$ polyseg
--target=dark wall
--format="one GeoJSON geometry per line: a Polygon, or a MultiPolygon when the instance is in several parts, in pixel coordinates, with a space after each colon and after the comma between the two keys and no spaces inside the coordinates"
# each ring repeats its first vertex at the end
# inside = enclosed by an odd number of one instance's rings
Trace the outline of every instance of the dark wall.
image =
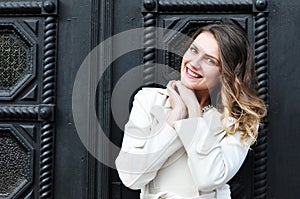
{"type": "Polygon", "coordinates": [[[270,49],[269,62],[269,80],[270,85],[269,92],[270,105],[269,110],[269,123],[268,146],[268,198],[297,198],[300,193],[298,186],[300,183],[300,174],[299,170],[300,158],[299,154],[300,146],[299,142],[300,136],[300,107],[299,103],[300,99],[300,69],[299,65],[300,61],[300,25],[299,21],[300,17],[300,1],[296,0],[284,1],[276,0],[272,0],[269,7],[270,11],[269,16],[269,45],[270,49]]]}
{"type": "Polygon", "coordinates": [[[81,63],[90,51],[91,41],[91,1],[71,0],[59,1],[59,22],[58,47],[57,88],[57,105],[56,114],[57,118],[56,123],[57,123],[55,163],[54,182],[55,186],[54,193],[54,198],[61,199],[66,198],[79,199],[86,198],[88,190],[87,186],[88,176],[88,153],[82,144],[76,132],[73,120],[72,111],[72,93],[73,85],[77,71],[81,63]]]}

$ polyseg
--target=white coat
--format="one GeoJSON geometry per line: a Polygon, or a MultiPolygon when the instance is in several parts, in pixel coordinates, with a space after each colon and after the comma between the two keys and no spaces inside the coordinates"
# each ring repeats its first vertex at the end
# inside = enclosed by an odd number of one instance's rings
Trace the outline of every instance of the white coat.
{"type": "Polygon", "coordinates": [[[234,123],[235,119],[231,118],[226,122],[221,120],[221,114],[214,108],[206,112],[202,117],[179,120],[174,123],[174,128],[166,123],[166,117],[171,108],[169,103],[167,91],[165,89],[153,88],[144,88],[136,94],[128,122],[125,126],[125,132],[121,150],[116,160],[116,165],[120,178],[124,185],[132,189],[141,189],[140,199],[205,199],[230,199],[230,191],[229,187],[226,183],[235,175],[241,166],[247,154],[249,147],[241,143],[240,138],[240,133],[238,132],[233,135],[225,136],[224,125],[229,127],[234,123]]]}

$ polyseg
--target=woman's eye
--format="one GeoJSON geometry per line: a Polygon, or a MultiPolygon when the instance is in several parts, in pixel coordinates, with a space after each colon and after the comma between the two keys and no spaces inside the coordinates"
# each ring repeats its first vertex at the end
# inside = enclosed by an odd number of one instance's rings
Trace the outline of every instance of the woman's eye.
{"type": "Polygon", "coordinates": [[[196,49],[192,47],[190,47],[190,51],[195,54],[197,54],[198,53],[196,49]]]}
{"type": "Polygon", "coordinates": [[[207,62],[211,65],[216,65],[216,63],[213,59],[209,58],[207,58],[207,62]]]}

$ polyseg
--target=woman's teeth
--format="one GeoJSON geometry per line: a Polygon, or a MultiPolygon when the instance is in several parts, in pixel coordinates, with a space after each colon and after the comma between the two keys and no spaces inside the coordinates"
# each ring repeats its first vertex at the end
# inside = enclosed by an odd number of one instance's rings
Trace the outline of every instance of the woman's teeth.
{"type": "Polygon", "coordinates": [[[187,73],[192,76],[196,78],[198,78],[202,77],[202,76],[192,71],[188,68],[187,69],[187,73]]]}

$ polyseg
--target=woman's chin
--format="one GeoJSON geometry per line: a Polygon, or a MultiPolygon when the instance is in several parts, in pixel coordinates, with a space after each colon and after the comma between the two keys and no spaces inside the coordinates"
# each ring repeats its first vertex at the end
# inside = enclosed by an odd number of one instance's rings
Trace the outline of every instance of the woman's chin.
{"type": "Polygon", "coordinates": [[[193,85],[186,80],[187,79],[181,78],[181,83],[186,87],[190,89],[194,90],[194,89],[193,85]]]}

